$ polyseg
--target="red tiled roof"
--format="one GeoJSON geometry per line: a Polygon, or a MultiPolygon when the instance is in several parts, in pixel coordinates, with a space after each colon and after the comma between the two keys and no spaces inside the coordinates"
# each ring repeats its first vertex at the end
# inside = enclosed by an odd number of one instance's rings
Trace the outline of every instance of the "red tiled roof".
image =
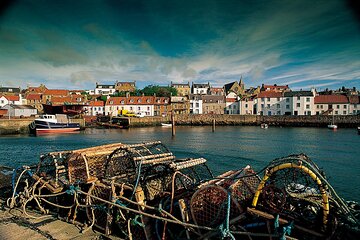
{"type": "Polygon", "coordinates": [[[360,96],[349,96],[349,102],[352,104],[359,104],[360,102],[360,96]]]}
{"type": "Polygon", "coordinates": [[[32,94],[28,94],[26,98],[28,100],[41,100],[41,94],[37,94],[31,93],[32,94]]]}
{"type": "Polygon", "coordinates": [[[71,102],[71,98],[70,96],[66,97],[58,96],[53,96],[51,99],[52,104],[64,104],[66,102],[71,102]]]}
{"type": "Polygon", "coordinates": [[[314,101],[315,104],[328,103],[349,103],[349,101],[347,97],[343,95],[318,95],[320,96],[315,96],[314,101]]]}
{"type": "Polygon", "coordinates": [[[9,96],[3,96],[9,101],[19,101],[20,100],[19,96],[11,95],[7,95],[9,96]]]}
{"type": "Polygon", "coordinates": [[[0,109],[0,115],[2,115],[6,114],[8,110],[6,109],[0,109]]]}
{"type": "Polygon", "coordinates": [[[46,91],[45,89],[44,95],[56,95],[65,96],[69,95],[69,91],[68,90],[52,89],[47,89],[46,91]]]}
{"type": "Polygon", "coordinates": [[[89,106],[104,106],[104,102],[102,101],[91,101],[89,104],[89,106]]]}
{"type": "Polygon", "coordinates": [[[156,105],[160,105],[169,104],[170,100],[168,97],[156,97],[154,101],[155,106],[156,105]]]}
{"type": "Polygon", "coordinates": [[[226,102],[236,102],[236,98],[226,98],[226,102]]]}
{"type": "Polygon", "coordinates": [[[42,88],[40,87],[28,87],[28,92],[43,93],[44,92],[42,88]]]}
{"type": "Polygon", "coordinates": [[[283,96],[283,93],[279,92],[269,91],[262,91],[264,92],[260,92],[257,97],[260,98],[278,98],[283,96]]]}
{"type": "Polygon", "coordinates": [[[271,92],[272,91],[276,89],[286,89],[290,88],[286,85],[264,85],[263,89],[264,88],[265,89],[269,88],[271,92]]]}

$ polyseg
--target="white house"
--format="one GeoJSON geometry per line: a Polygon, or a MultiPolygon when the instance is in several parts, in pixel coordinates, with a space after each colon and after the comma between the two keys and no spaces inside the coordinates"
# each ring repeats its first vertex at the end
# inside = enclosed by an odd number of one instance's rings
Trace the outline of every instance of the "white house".
{"type": "Polygon", "coordinates": [[[252,97],[243,97],[239,102],[240,114],[243,115],[250,115],[254,114],[254,98],[252,97]]]}
{"type": "Polygon", "coordinates": [[[344,95],[336,95],[332,94],[334,95],[321,95],[315,96],[314,101],[316,115],[326,114],[343,115],[348,115],[350,106],[348,97],[344,95]]]}
{"type": "Polygon", "coordinates": [[[283,107],[283,111],[285,115],[315,115],[314,101],[315,95],[315,90],[311,90],[313,91],[294,91],[284,92],[284,96],[285,100],[284,104],[285,106],[285,110],[283,107]]]}
{"type": "Polygon", "coordinates": [[[88,104],[90,105],[84,106],[83,110],[84,108],[85,112],[85,115],[90,116],[96,116],[100,114],[104,114],[105,108],[105,103],[102,101],[92,101],[88,104]]]}
{"type": "Polygon", "coordinates": [[[5,115],[12,117],[27,117],[34,116],[37,114],[37,110],[35,107],[28,105],[22,105],[8,104],[4,106],[3,109],[7,109],[8,113],[5,115]]]}
{"type": "Polygon", "coordinates": [[[190,113],[193,114],[202,114],[202,101],[203,103],[201,95],[198,95],[190,94],[189,98],[190,102],[190,113]]]}
{"type": "Polygon", "coordinates": [[[235,98],[226,98],[225,107],[225,114],[231,114],[229,115],[236,114],[240,114],[240,102],[235,98]]]}
{"type": "Polygon", "coordinates": [[[258,94],[257,98],[255,98],[255,107],[257,112],[255,113],[258,115],[269,115],[267,116],[274,115],[283,115],[284,113],[283,107],[282,107],[284,99],[283,94],[282,92],[268,91],[263,91],[258,94]]]}
{"type": "Polygon", "coordinates": [[[8,104],[11,104],[22,105],[23,102],[20,94],[19,96],[13,95],[9,95],[7,96],[0,96],[0,107],[2,107],[8,104]]]}
{"type": "Polygon", "coordinates": [[[111,97],[107,99],[105,106],[105,115],[117,116],[122,113],[121,112],[122,110],[126,110],[130,112],[146,116],[154,116],[154,107],[155,97],[153,96],[142,96],[140,97],[111,97]]]}
{"type": "Polygon", "coordinates": [[[100,84],[96,83],[95,94],[96,95],[110,95],[114,94],[116,90],[115,89],[115,85],[100,84]]]}
{"type": "Polygon", "coordinates": [[[360,96],[355,95],[353,96],[349,96],[349,114],[352,115],[356,115],[360,114],[360,96]]]}
{"type": "Polygon", "coordinates": [[[210,89],[210,85],[209,83],[205,84],[194,84],[193,82],[192,87],[192,94],[197,94],[206,95],[210,89]]]}

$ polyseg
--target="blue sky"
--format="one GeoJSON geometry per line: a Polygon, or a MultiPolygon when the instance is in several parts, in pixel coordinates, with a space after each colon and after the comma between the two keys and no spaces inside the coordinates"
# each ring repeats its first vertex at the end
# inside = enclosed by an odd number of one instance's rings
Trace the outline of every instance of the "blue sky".
{"type": "Polygon", "coordinates": [[[246,87],[267,84],[289,84],[292,89],[327,88],[334,89],[343,86],[360,88],[360,22],[346,0],[278,0],[270,1],[248,0],[244,1],[236,0],[142,0],[86,0],[69,1],[65,0],[17,0],[8,4],[0,13],[0,84],[4,86],[36,86],[42,83],[51,88],[84,89],[93,89],[96,82],[111,83],[117,81],[136,81],[139,88],[151,84],[166,85],[171,82],[184,83],[189,82],[202,83],[209,82],[215,87],[243,78],[246,87]]]}

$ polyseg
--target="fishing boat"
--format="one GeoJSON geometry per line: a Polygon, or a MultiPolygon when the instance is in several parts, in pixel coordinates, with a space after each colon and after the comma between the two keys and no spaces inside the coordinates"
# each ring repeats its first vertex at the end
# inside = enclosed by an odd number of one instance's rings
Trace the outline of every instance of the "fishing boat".
{"type": "Polygon", "coordinates": [[[75,132],[80,130],[80,124],[78,123],[71,123],[69,120],[67,115],[63,114],[49,115],[51,114],[43,114],[45,115],[40,115],[38,119],[37,117],[29,126],[31,132],[35,134],[48,133],[66,133],[75,132]]]}
{"type": "Polygon", "coordinates": [[[173,125],[170,123],[161,123],[161,126],[164,127],[170,127],[173,125]]]}
{"type": "Polygon", "coordinates": [[[360,127],[357,127],[358,133],[360,136],[360,127]]]}
{"type": "Polygon", "coordinates": [[[262,123],[261,126],[262,129],[267,129],[268,128],[268,124],[264,123],[262,123]]]}

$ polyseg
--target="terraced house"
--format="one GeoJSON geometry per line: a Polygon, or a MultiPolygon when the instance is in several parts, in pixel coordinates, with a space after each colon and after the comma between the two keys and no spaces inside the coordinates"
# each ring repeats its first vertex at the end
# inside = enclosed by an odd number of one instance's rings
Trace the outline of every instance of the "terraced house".
{"type": "Polygon", "coordinates": [[[315,106],[316,115],[327,115],[331,114],[338,115],[348,115],[349,113],[349,100],[347,96],[343,95],[318,95],[320,96],[315,96],[314,102],[315,106]]]}
{"type": "Polygon", "coordinates": [[[105,115],[116,116],[120,115],[123,110],[137,114],[140,114],[146,116],[154,116],[159,115],[168,114],[169,110],[169,99],[164,97],[147,96],[133,97],[127,96],[129,97],[111,97],[106,101],[105,106],[105,115]]]}

